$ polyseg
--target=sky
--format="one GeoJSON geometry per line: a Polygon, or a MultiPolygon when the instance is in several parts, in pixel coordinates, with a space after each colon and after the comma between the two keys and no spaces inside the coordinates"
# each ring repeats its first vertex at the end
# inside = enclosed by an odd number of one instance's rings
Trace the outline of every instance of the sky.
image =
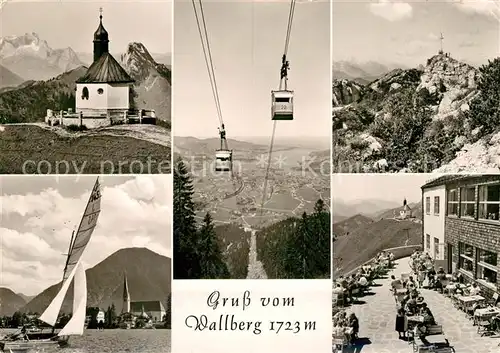
{"type": "MultiPolygon", "coordinates": [[[[91,176],[3,176],[0,179],[0,251],[0,287],[7,287],[17,293],[28,295],[34,295],[61,280],[65,261],[63,254],[67,253],[72,231],[78,227],[96,177],[91,176]]],[[[100,178],[102,199],[101,210],[97,226],[82,257],[85,268],[91,268],[121,248],[145,247],[161,255],[171,257],[171,216],[172,188],[170,175],[136,176],[104,176],[100,178]]]]}
{"type": "Polygon", "coordinates": [[[8,0],[0,11],[0,36],[21,35],[34,32],[38,34],[40,38],[47,41],[48,45],[54,49],[70,47],[76,52],[93,53],[93,35],[99,24],[99,8],[103,7],[103,24],[109,35],[110,52],[124,52],[129,42],[142,42],[151,53],[167,54],[172,52],[172,1],[143,1],[139,0],[131,1],[124,0],[118,1],[100,1],[90,0],[77,2],[66,0],[60,0],[56,2],[8,0]]]}
{"type": "Polygon", "coordinates": [[[331,184],[332,200],[338,199],[347,203],[356,202],[363,200],[379,200],[400,203],[405,196],[409,203],[418,202],[421,200],[421,191],[420,187],[428,181],[438,176],[431,174],[407,174],[399,173],[397,174],[333,174],[331,180],[331,184]]]}
{"type": "Polygon", "coordinates": [[[410,2],[387,0],[383,2],[369,1],[346,2],[335,0],[332,7],[332,51],[333,61],[352,60],[362,62],[373,61],[385,64],[402,64],[413,68],[421,64],[425,65],[427,59],[438,53],[440,46],[440,32],[444,35],[443,48],[445,52],[450,52],[452,57],[477,66],[487,63],[487,59],[491,59],[498,56],[499,48],[499,5],[487,0],[463,0],[462,5],[457,1],[448,0],[427,2],[420,0],[410,2]]]}
{"type": "MultiPolygon", "coordinates": [[[[244,136],[271,136],[273,125],[271,118],[271,91],[279,88],[279,74],[285,41],[290,1],[245,1],[223,2],[204,1],[203,8],[215,71],[223,119],[228,138],[244,136]]],[[[277,121],[275,138],[295,136],[323,136],[329,141],[331,122],[330,8],[328,1],[296,3],[287,58],[290,62],[288,88],[295,91],[294,101],[295,117],[293,121],[277,121]]],[[[175,84],[173,91],[174,101],[173,112],[175,119],[173,126],[175,136],[218,137],[219,123],[192,4],[186,1],[175,2],[173,76],[175,84]]]]}

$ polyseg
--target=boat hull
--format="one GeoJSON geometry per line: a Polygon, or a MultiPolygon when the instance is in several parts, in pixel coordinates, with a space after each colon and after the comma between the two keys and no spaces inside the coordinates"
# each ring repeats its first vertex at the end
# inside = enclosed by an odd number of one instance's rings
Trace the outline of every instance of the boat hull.
{"type": "Polygon", "coordinates": [[[30,340],[22,340],[4,341],[0,341],[0,351],[10,353],[25,353],[33,350],[38,351],[44,351],[44,349],[51,349],[60,347],[64,347],[68,345],[69,337],[67,336],[62,336],[62,337],[50,335],[50,337],[46,337],[42,334],[37,334],[31,335],[29,335],[30,340]]]}

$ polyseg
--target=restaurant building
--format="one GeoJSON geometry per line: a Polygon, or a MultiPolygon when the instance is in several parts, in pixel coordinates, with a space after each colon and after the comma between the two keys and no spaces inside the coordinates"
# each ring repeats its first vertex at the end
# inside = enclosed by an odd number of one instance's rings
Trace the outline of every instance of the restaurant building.
{"type": "Polygon", "coordinates": [[[437,250],[446,270],[449,274],[456,270],[462,273],[466,282],[476,282],[481,288],[483,293],[488,296],[500,291],[498,256],[500,252],[500,175],[445,175],[432,180],[422,186],[422,201],[425,209],[422,216],[423,226],[423,249],[433,257],[437,250]]]}

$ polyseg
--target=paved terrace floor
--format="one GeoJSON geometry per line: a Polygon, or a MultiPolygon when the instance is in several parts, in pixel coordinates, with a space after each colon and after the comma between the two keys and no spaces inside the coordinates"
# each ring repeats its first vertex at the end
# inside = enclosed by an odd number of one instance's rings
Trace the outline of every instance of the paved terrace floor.
{"type": "MultiPolygon", "coordinates": [[[[390,290],[390,275],[394,275],[399,278],[401,273],[410,273],[409,258],[405,258],[398,261],[394,270],[390,272],[388,278],[375,280],[375,285],[370,290],[375,295],[367,295],[359,299],[360,304],[355,304],[346,309],[348,313],[354,312],[360,320],[360,344],[354,347],[346,347],[343,352],[352,353],[412,353],[412,345],[398,338],[398,334],[395,330],[396,306],[395,300],[390,290]]],[[[472,321],[468,319],[464,313],[453,306],[451,300],[440,293],[432,290],[420,289],[421,293],[432,312],[438,324],[443,326],[444,333],[457,353],[500,353],[500,339],[499,335],[480,337],[472,321]]]]}

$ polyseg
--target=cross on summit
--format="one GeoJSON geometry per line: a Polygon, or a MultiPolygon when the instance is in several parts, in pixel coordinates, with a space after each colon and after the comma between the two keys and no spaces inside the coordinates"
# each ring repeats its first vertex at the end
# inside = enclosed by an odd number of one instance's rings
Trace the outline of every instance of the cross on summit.
{"type": "Polygon", "coordinates": [[[439,38],[440,40],[440,49],[439,54],[443,54],[443,42],[444,38],[442,32],[439,38]]]}

